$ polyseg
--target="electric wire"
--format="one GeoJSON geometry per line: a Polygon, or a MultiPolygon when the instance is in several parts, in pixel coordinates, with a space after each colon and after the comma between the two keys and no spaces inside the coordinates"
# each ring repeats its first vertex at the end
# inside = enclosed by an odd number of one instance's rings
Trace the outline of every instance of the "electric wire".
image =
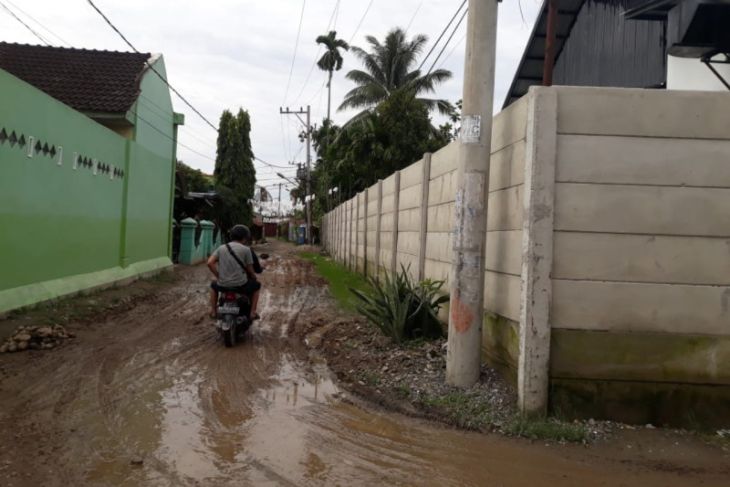
{"type": "Polygon", "coordinates": [[[350,38],[348,42],[348,44],[352,42],[353,41],[368,13],[374,1],[375,0],[370,0],[364,12],[359,21],[355,30],[350,38]]]}
{"type": "Polygon", "coordinates": [[[16,20],[21,24],[37,38],[43,43],[48,46],[51,46],[51,44],[37,32],[25,22],[18,16],[6,5],[2,2],[0,2],[0,6],[16,20]]]}
{"type": "Polygon", "coordinates": [[[421,0],[421,1],[412,16],[404,32],[408,32],[410,28],[418,13],[423,5],[423,0],[421,0]]]}
{"type": "Polygon", "coordinates": [[[458,47],[463,43],[466,37],[466,33],[464,33],[460,39],[449,52],[439,65],[438,69],[441,69],[445,64],[458,47]]]}
{"type": "Polygon", "coordinates": [[[436,64],[440,58],[446,48],[449,44],[453,37],[456,32],[466,16],[468,12],[468,9],[465,9],[459,21],[456,25],[452,31],[450,35],[444,44],[441,50],[429,69],[426,76],[428,76],[433,70],[436,64]]]}
{"type": "MultiPolygon", "coordinates": [[[[302,95],[307,86],[319,58],[322,49],[322,45],[320,43],[316,54],[314,60],[306,77],[303,85],[299,93],[292,103],[296,103],[302,95]]],[[[336,26],[336,21],[334,25],[332,20],[335,20],[335,15],[338,11],[340,2],[340,0],[336,0],[335,6],[330,17],[325,31],[329,32],[331,26],[333,30],[336,26]]]]}
{"type": "MultiPolygon", "coordinates": [[[[156,70],[150,63],[146,62],[148,68],[156,74],[168,87],[175,94],[195,113],[208,124],[211,128],[217,132],[218,128],[211,122],[197,109],[177,90],[169,83],[167,79],[156,70]]],[[[91,6],[105,21],[125,42],[129,47],[137,53],[141,53],[121,32],[99,8],[94,4],[93,0],[86,0],[91,6]]]]}
{"type": "Polygon", "coordinates": [[[468,0],[463,0],[459,7],[443,30],[426,55],[422,60],[418,68],[418,71],[421,71],[426,62],[444,35],[456,18],[468,0]]]}
{"type": "Polygon", "coordinates": [[[5,0],[5,2],[13,7],[17,11],[23,14],[34,22],[42,29],[57,39],[63,44],[67,45],[69,47],[73,47],[70,43],[62,38],[52,31],[44,26],[43,24],[21,8],[16,5],[16,4],[9,0],[5,0]]]}
{"type": "Polygon", "coordinates": [[[301,32],[303,22],[303,18],[306,4],[306,0],[302,0],[302,6],[297,33],[294,50],[291,63],[287,84],[283,100],[282,105],[286,104],[286,100],[288,96],[297,53],[301,32]]]}

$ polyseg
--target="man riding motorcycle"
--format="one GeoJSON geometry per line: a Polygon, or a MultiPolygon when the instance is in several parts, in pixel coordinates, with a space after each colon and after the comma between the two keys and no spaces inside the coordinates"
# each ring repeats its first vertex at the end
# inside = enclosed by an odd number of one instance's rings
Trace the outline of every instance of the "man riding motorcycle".
{"type": "Polygon", "coordinates": [[[216,278],[211,283],[211,317],[215,319],[217,315],[218,292],[222,290],[229,290],[247,295],[251,302],[251,312],[249,317],[251,321],[258,319],[257,308],[261,284],[257,281],[252,250],[246,245],[250,240],[250,230],[246,226],[238,224],[234,226],[229,233],[231,241],[217,248],[207,261],[207,265],[216,278]]]}

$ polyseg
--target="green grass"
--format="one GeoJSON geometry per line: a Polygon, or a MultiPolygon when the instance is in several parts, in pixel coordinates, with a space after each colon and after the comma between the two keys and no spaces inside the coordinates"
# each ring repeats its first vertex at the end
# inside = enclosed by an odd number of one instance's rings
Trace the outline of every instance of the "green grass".
{"type": "Polygon", "coordinates": [[[531,418],[519,415],[513,418],[503,427],[503,432],[509,435],[522,437],[537,440],[545,440],[575,442],[586,442],[589,438],[589,433],[587,427],[582,423],[576,423],[566,422],[553,418],[531,418]]]}
{"type": "Polygon", "coordinates": [[[489,425],[492,421],[492,415],[489,406],[478,398],[470,396],[462,392],[454,392],[441,396],[427,396],[422,399],[422,403],[426,406],[440,411],[444,414],[455,424],[461,427],[472,429],[481,429],[489,425]]]}
{"type": "Polygon", "coordinates": [[[349,311],[356,311],[357,299],[350,291],[350,287],[362,291],[366,291],[370,288],[366,281],[361,275],[351,272],[341,265],[329,258],[313,252],[300,252],[300,257],[313,263],[318,274],[328,281],[330,291],[333,296],[343,308],[349,311]]]}

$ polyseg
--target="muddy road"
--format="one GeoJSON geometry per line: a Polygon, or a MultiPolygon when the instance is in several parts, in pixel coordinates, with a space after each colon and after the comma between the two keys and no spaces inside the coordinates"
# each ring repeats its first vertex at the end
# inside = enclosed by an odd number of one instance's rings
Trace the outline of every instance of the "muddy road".
{"type": "Polygon", "coordinates": [[[660,431],[638,433],[588,447],[543,444],[454,430],[344,400],[323,362],[310,355],[291,334],[298,322],[336,314],[323,281],[315,276],[310,265],[296,258],[292,247],[276,242],[266,250],[273,254],[262,280],[261,319],[252,329],[243,344],[225,350],[207,317],[207,275],[205,267],[177,269],[175,282],[155,288],[154,294],[122,312],[101,315],[89,323],[68,326],[79,336],[56,350],[0,355],[0,486],[66,486],[89,485],[128,486],[306,485],[541,486],[730,486],[727,455],[700,443],[677,446],[660,431]]]}

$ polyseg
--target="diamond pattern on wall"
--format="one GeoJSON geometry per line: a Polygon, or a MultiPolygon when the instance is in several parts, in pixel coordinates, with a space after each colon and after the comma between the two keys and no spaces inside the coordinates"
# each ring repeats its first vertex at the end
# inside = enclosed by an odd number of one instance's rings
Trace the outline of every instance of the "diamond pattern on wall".
{"type": "MultiPolygon", "coordinates": [[[[56,162],[58,166],[63,166],[62,157],[63,151],[62,147],[36,139],[32,135],[27,137],[23,134],[10,129],[6,127],[0,127],[0,146],[7,144],[14,149],[16,145],[21,149],[28,147],[27,155],[30,157],[41,153],[56,162]]],[[[79,167],[93,170],[93,174],[99,174],[108,175],[110,180],[119,179],[124,177],[124,171],[109,163],[96,160],[90,157],[81,155],[74,152],[73,163],[70,168],[75,169],[79,167]]]]}

